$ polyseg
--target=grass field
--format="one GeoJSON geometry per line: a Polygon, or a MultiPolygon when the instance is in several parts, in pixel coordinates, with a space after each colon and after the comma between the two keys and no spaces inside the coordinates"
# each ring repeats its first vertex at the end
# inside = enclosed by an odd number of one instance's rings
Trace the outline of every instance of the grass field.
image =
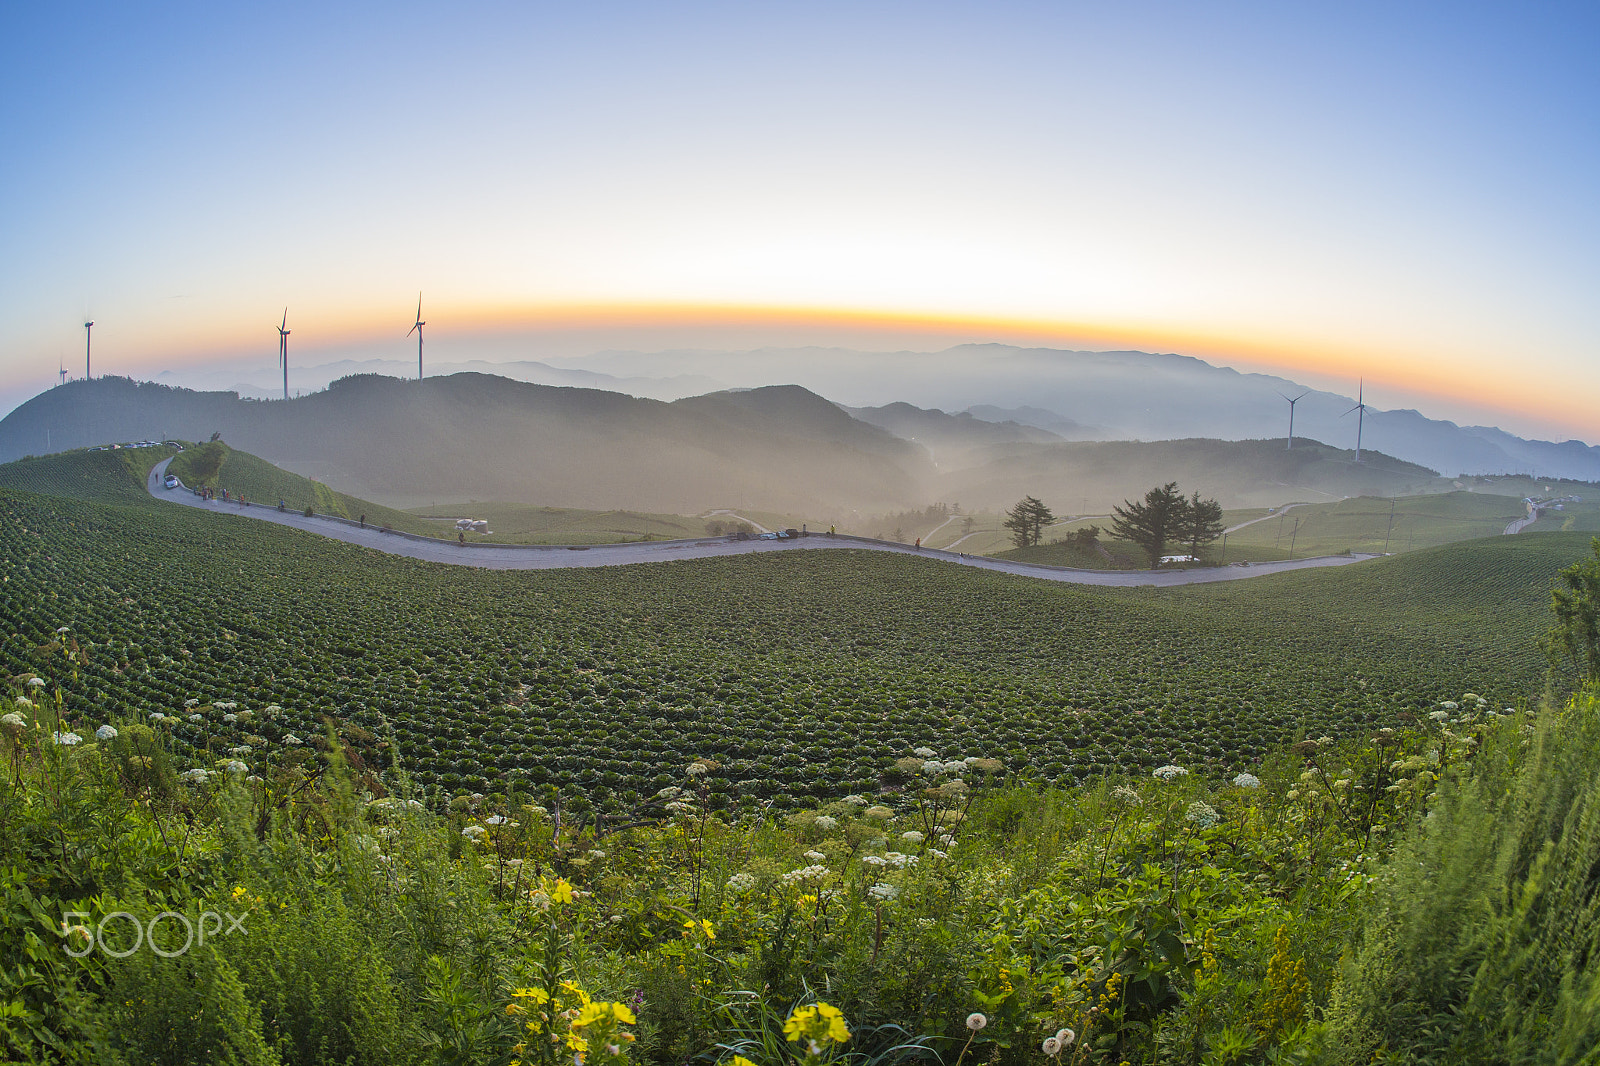
{"type": "MultiPolygon", "coordinates": [[[[473,502],[413,509],[408,516],[432,530],[449,529],[453,535],[453,521],[459,518],[483,519],[490,523],[491,535],[473,538],[492,543],[579,544],[613,543],[649,539],[688,539],[731,531],[740,521],[732,514],[717,513],[695,516],[618,511],[605,512],[545,507],[503,502],[473,502]]],[[[757,511],[742,511],[737,514],[768,529],[799,528],[802,521],[789,516],[757,511]]]]}
{"type": "MultiPolygon", "coordinates": [[[[1295,733],[1351,732],[1474,690],[1508,705],[1538,696],[1544,667],[1534,641],[1545,627],[1550,576],[1588,550],[1586,533],[1492,539],[1344,568],[1175,590],[1096,590],[1059,586],[907,557],[828,551],[578,571],[489,572],[402,560],[265,524],[244,524],[127,495],[123,507],[7,492],[0,507],[5,670],[45,672],[81,704],[178,713],[188,699],[284,708],[251,728],[261,744],[318,731],[325,716],[388,732],[424,782],[481,790],[505,774],[604,796],[644,794],[691,752],[716,755],[726,780],[748,794],[790,802],[821,789],[876,787],[882,767],[911,743],[1001,755],[1022,773],[1063,782],[1113,768],[1136,770],[1176,760],[1221,770],[1243,766],[1295,733]],[[68,638],[84,652],[70,670],[57,665],[68,638]]],[[[58,462],[64,482],[112,484],[131,475],[116,456],[99,452],[58,462]]]]}

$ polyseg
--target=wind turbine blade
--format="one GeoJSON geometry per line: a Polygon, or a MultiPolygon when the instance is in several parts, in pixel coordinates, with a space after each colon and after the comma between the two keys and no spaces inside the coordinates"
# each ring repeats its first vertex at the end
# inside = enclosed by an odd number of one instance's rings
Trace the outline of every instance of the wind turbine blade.
{"type": "Polygon", "coordinates": [[[1301,399],[1308,395],[1310,390],[1308,390],[1299,395],[1293,402],[1297,402],[1301,399]]]}
{"type": "Polygon", "coordinates": [[[1359,404],[1343,413],[1340,417],[1344,417],[1351,413],[1355,413],[1355,412],[1363,409],[1364,405],[1359,404]]]}
{"type": "Polygon", "coordinates": [[[405,337],[409,337],[413,333],[417,332],[418,328],[415,324],[405,337]]]}

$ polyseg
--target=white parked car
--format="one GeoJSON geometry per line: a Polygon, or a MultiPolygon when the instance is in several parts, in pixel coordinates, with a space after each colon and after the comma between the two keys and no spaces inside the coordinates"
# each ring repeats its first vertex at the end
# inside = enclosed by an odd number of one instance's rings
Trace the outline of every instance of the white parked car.
{"type": "Polygon", "coordinates": [[[164,483],[164,487],[169,490],[177,488],[180,482],[177,476],[169,473],[165,476],[164,483]]]}

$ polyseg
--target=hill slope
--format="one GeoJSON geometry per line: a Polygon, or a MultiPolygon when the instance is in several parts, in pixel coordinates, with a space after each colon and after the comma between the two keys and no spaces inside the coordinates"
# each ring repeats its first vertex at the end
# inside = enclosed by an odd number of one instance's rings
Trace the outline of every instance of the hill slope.
{"type": "Polygon", "coordinates": [[[794,797],[835,788],[871,789],[885,760],[920,742],[1003,756],[1015,770],[1062,781],[1114,767],[1139,772],[1172,760],[1224,770],[1301,731],[1355,732],[1474,690],[1504,704],[1538,697],[1545,667],[1534,640],[1545,629],[1550,575],[1588,550],[1583,533],[1493,538],[1342,569],[1266,577],[1247,586],[1096,591],[997,575],[910,556],[802,552],[579,571],[497,572],[398,559],[285,529],[148,501],[112,506],[0,490],[0,550],[9,578],[0,588],[0,667],[14,675],[37,669],[64,685],[72,705],[174,713],[189,699],[238,701],[245,709],[286,708],[255,728],[271,740],[318,730],[326,714],[396,737],[421,780],[481,790],[507,776],[602,794],[646,794],[690,752],[718,758],[722,775],[759,795],[794,797]],[[57,630],[66,625],[84,654],[62,668],[57,630]]]}

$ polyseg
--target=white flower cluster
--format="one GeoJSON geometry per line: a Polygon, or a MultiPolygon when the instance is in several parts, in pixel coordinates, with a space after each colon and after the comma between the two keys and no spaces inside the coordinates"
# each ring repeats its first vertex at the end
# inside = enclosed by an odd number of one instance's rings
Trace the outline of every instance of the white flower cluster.
{"type": "Polygon", "coordinates": [[[884,857],[888,864],[898,869],[905,869],[916,865],[917,857],[889,850],[884,857]]]}
{"type": "Polygon", "coordinates": [[[211,775],[210,772],[203,769],[191,769],[178,775],[180,780],[190,783],[203,783],[208,780],[211,775]]]}
{"type": "Polygon", "coordinates": [[[220,764],[220,768],[224,771],[230,773],[243,773],[248,770],[248,766],[243,762],[236,759],[232,759],[224,761],[220,764]]]}
{"type": "Polygon", "coordinates": [[[1135,807],[1142,805],[1142,800],[1135,790],[1125,785],[1120,785],[1113,788],[1110,794],[1113,800],[1126,806],[1135,807]]]}
{"type": "Polygon", "coordinates": [[[113,726],[106,724],[98,728],[95,733],[97,740],[106,741],[113,739],[118,736],[118,732],[113,726]]]}
{"type": "Polygon", "coordinates": [[[756,879],[750,873],[740,872],[731,876],[726,883],[726,887],[732,892],[739,894],[747,893],[753,891],[757,885],[756,879]]]}
{"type": "Polygon", "coordinates": [[[53,735],[54,743],[58,745],[67,746],[73,746],[82,742],[82,738],[78,734],[70,732],[55,732],[53,735]]]}
{"type": "Polygon", "coordinates": [[[21,715],[15,712],[9,712],[0,717],[0,726],[3,726],[6,732],[12,734],[19,734],[27,728],[27,722],[21,715]]]}
{"type": "Polygon", "coordinates": [[[863,863],[876,868],[881,868],[887,865],[887,861],[884,857],[875,855],[867,855],[862,857],[863,863]]]}
{"type": "Polygon", "coordinates": [[[200,702],[197,698],[192,698],[185,700],[184,705],[185,708],[192,708],[198,706],[200,702]]]}
{"type": "Polygon", "coordinates": [[[912,830],[901,834],[901,839],[911,844],[919,844],[923,842],[924,836],[921,832],[912,830]]]}
{"type": "Polygon", "coordinates": [[[483,838],[487,835],[487,831],[482,825],[470,825],[462,829],[461,835],[470,840],[476,841],[483,838]]]}
{"type": "Polygon", "coordinates": [[[45,680],[36,676],[31,678],[27,682],[27,686],[31,688],[37,688],[45,686],[45,680]]]}
{"type": "Polygon", "coordinates": [[[1259,778],[1247,772],[1241,772],[1232,779],[1232,783],[1235,787],[1252,789],[1261,787],[1261,782],[1259,778]]]}
{"type": "Polygon", "coordinates": [[[899,888],[886,883],[880,882],[875,884],[868,890],[868,894],[871,898],[884,902],[891,901],[897,898],[900,892],[899,888]]]}
{"type": "Polygon", "coordinates": [[[791,885],[801,881],[824,878],[830,873],[826,866],[815,864],[785,872],[780,879],[785,885],[791,885]]]}
{"type": "Polygon", "coordinates": [[[17,705],[27,707],[31,707],[35,706],[34,702],[26,696],[16,696],[13,702],[17,705]]]}
{"type": "Polygon", "coordinates": [[[809,850],[803,853],[803,856],[814,863],[824,862],[827,856],[823,853],[815,850],[809,850]]]}
{"type": "Polygon", "coordinates": [[[1218,812],[1208,804],[1199,801],[1191,803],[1188,807],[1185,815],[1186,819],[1197,824],[1201,828],[1208,828],[1217,824],[1219,820],[1218,812]]]}
{"type": "Polygon", "coordinates": [[[1181,766],[1169,764],[1157,768],[1152,772],[1152,776],[1164,782],[1171,782],[1188,775],[1189,771],[1181,766]]]}
{"type": "Polygon", "coordinates": [[[936,755],[935,750],[924,746],[925,747],[918,747],[913,749],[913,754],[919,758],[928,759],[933,759],[936,755]]]}
{"type": "Polygon", "coordinates": [[[857,794],[853,794],[843,798],[842,802],[857,807],[865,807],[869,805],[870,801],[864,796],[857,794]]]}
{"type": "Polygon", "coordinates": [[[830,832],[838,827],[839,823],[837,819],[831,816],[825,815],[819,815],[814,819],[812,824],[818,829],[824,832],[830,832]]]}

